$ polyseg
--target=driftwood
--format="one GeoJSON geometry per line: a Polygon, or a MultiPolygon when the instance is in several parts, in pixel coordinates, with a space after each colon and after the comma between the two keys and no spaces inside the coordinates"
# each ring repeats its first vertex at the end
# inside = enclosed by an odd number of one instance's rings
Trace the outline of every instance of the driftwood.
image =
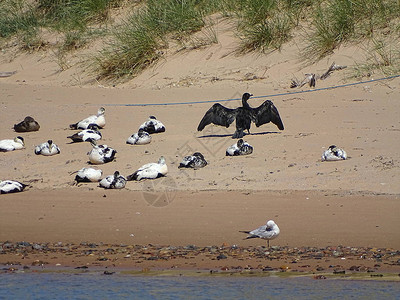
{"type": "Polygon", "coordinates": [[[342,66],[338,65],[333,62],[326,72],[321,75],[320,76],[313,73],[307,73],[305,78],[300,82],[296,79],[292,79],[290,87],[292,88],[305,86],[303,85],[307,84],[311,87],[315,87],[316,82],[317,78],[319,80],[324,80],[329,77],[332,73],[333,71],[340,70],[347,68],[347,66],[342,66]]]}

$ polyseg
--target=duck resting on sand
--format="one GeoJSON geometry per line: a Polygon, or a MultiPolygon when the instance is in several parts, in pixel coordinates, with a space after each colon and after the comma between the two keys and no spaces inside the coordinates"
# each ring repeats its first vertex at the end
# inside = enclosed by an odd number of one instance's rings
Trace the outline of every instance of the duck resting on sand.
{"type": "Polygon", "coordinates": [[[253,147],[242,139],[239,139],[236,143],[228,147],[226,151],[226,156],[232,156],[247,155],[252,153],[253,151],[253,147]]]}
{"type": "Polygon", "coordinates": [[[33,117],[28,116],[24,118],[24,120],[19,123],[14,125],[14,127],[13,127],[16,132],[27,132],[38,131],[40,127],[40,126],[37,121],[35,121],[33,117]]]}
{"type": "Polygon", "coordinates": [[[25,148],[24,140],[23,137],[19,136],[15,137],[17,138],[11,139],[0,140],[0,152],[6,152],[10,151],[19,150],[25,148]]]}
{"type": "Polygon", "coordinates": [[[145,131],[150,134],[157,133],[165,132],[165,127],[161,121],[157,120],[155,116],[149,116],[149,119],[141,125],[140,124],[139,130],[141,129],[145,131]]]}
{"type": "Polygon", "coordinates": [[[102,137],[102,135],[97,124],[89,124],[89,126],[85,129],[79,132],[67,137],[71,139],[72,143],[77,142],[84,142],[92,140],[99,141],[102,137]]]}
{"type": "Polygon", "coordinates": [[[105,108],[101,107],[98,110],[97,115],[93,115],[86,118],[76,123],[72,124],[70,124],[70,129],[87,129],[90,124],[96,124],[99,128],[103,128],[104,127],[106,123],[105,118],[105,108]]]}
{"type": "Polygon", "coordinates": [[[126,142],[127,144],[138,145],[144,145],[150,143],[152,138],[151,138],[150,134],[142,129],[138,129],[140,130],[138,132],[133,134],[128,138],[126,142]]]}
{"type": "Polygon", "coordinates": [[[322,161],[334,161],[343,160],[347,159],[347,153],[342,149],[334,145],[331,145],[327,150],[323,152],[322,157],[321,156],[322,161]]]}
{"type": "Polygon", "coordinates": [[[59,147],[55,144],[54,144],[52,140],[48,140],[48,141],[39,145],[35,147],[35,154],[38,155],[50,156],[55,155],[60,153],[60,151],[59,147]]]}
{"type": "Polygon", "coordinates": [[[115,158],[117,151],[112,148],[107,146],[108,145],[97,145],[96,141],[93,140],[89,140],[93,148],[92,149],[88,154],[89,156],[89,160],[91,164],[104,164],[110,162],[112,162],[115,158]]]}
{"type": "Polygon", "coordinates": [[[23,184],[23,183],[13,180],[7,180],[1,181],[0,179],[0,194],[6,194],[11,193],[22,192],[27,185],[23,184]]]}
{"type": "Polygon", "coordinates": [[[200,122],[197,129],[198,131],[202,131],[207,125],[212,124],[223,126],[228,128],[233,121],[236,120],[236,130],[232,137],[233,138],[243,138],[245,129],[250,134],[249,130],[252,122],[258,127],[264,124],[271,122],[277,126],[281,130],[285,129],[278,111],[271,100],[267,100],[258,107],[253,108],[246,102],[253,95],[245,92],[242,97],[242,106],[235,109],[232,109],[225,107],[218,103],[214,104],[206,113],[200,122]]]}
{"type": "Polygon", "coordinates": [[[76,171],[70,174],[72,174],[77,173],[75,177],[75,179],[76,183],[85,182],[97,182],[101,180],[102,172],[102,170],[88,167],[90,168],[83,168],[78,171],[76,171]]]}
{"type": "Polygon", "coordinates": [[[99,186],[104,188],[107,189],[121,189],[125,187],[127,179],[126,181],[126,178],[124,176],[120,175],[119,171],[115,171],[113,175],[109,175],[101,180],[99,183],[99,186]]]}
{"type": "Polygon", "coordinates": [[[166,175],[168,171],[168,170],[165,159],[162,155],[157,163],[150,163],[146,164],[141,167],[131,175],[127,176],[127,181],[135,180],[139,181],[143,179],[155,179],[166,175]]]}
{"type": "Polygon", "coordinates": [[[196,169],[204,167],[207,165],[207,162],[204,157],[200,152],[195,152],[193,155],[185,156],[180,164],[178,168],[192,168],[196,169]]]}

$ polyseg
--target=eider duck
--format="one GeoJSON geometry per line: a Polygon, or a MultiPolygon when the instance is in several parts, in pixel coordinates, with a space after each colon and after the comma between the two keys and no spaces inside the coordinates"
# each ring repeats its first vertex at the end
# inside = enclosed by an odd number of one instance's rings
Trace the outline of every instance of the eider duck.
{"type": "Polygon", "coordinates": [[[21,136],[17,136],[14,140],[10,139],[0,140],[0,152],[6,152],[15,150],[19,150],[25,148],[24,140],[21,136]]]}
{"type": "Polygon", "coordinates": [[[71,136],[66,137],[72,139],[72,142],[84,142],[92,140],[99,141],[102,137],[102,135],[97,124],[89,124],[88,128],[81,131],[71,136]]]}
{"type": "Polygon", "coordinates": [[[13,127],[16,132],[27,132],[38,131],[40,127],[40,126],[37,121],[35,121],[33,117],[28,116],[24,118],[24,120],[19,123],[14,125],[14,127],[13,127]]]}
{"type": "Polygon", "coordinates": [[[275,239],[275,238],[279,236],[280,232],[280,230],[276,223],[272,220],[270,220],[265,224],[267,225],[263,225],[256,229],[251,231],[241,231],[239,232],[245,233],[249,235],[245,239],[257,238],[266,239],[267,241],[268,249],[269,247],[269,240],[275,239]]]}
{"type": "Polygon", "coordinates": [[[327,150],[323,152],[322,157],[322,161],[334,161],[343,160],[347,159],[347,154],[343,149],[339,148],[334,145],[331,145],[327,150]]]}
{"type": "Polygon", "coordinates": [[[204,157],[200,152],[195,152],[193,155],[187,156],[184,157],[178,168],[194,168],[196,169],[204,167],[207,165],[207,162],[204,157]]]}
{"type": "Polygon", "coordinates": [[[36,155],[40,155],[49,156],[55,155],[60,153],[60,151],[59,147],[55,144],[54,144],[52,140],[48,140],[48,141],[39,145],[35,147],[35,151],[34,151],[36,155]]]}
{"type": "Polygon", "coordinates": [[[101,107],[100,107],[97,113],[97,115],[93,115],[78,122],[73,124],[70,124],[70,129],[87,129],[90,124],[96,124],[99,128],[103,128],[104,127],[106,123],[105,118],[105,108],[101,107]]]}
{"type": "Polygon", "coordinates": [[[139,130],[142,129],[148,133],[150,134],[157,133],[165,132],[165,127],[161,121],[157,120],[155,116],[149,116],[149,119],[141,125],[140,124],[139,130]]]}
{"type": "Polygon", "coordinates": [[[22,192],[27,185],[24,184],[20,182],[12,180],[7,180],[1,181],[0,179],[0,194],[14,193],[18,192],[22,192]]]}
{"type": "Polygon", "coordinates": [[[138,132],[131,135],[126,142],[127,144],[138,145],[142,145],[150,143],[152,138],[151,138],[150,134],[142,129],[138,129],[140,130],[138,132]]]}
{"type": "Polygon", "coordinates": [[[236,143],[227,148],[226,152],[226,156],[232,156],[247,155],[252,153],[253,151],[253,147],[242,139],[239,139],[236,143]]]}
{"type": "Polygon", "coordinates": [[[113,175],[110,175],[104,178],[99,182],[99,186],[104,188],[107,189],[121,189],[125,187],[127,179],[126,181],[126,178],[124,176],[120,175],[119,171],[115,171],[113,175]]]}
{"type": "Polygon", "coordinates": [[[278,110],[270,100],[267,100],[257,108],[253,108],[246,102],[253,95],[245,92],[242,97],[242,106],[235,109],[227,108],[218,103],[214,104],[206,113],[200,122],[197,129],[198,131],[202,131],[207,125],[212,124],[224,126],[228,128],[233,121],[236,120],[236,130],[232,137],[233,138],[242,138],[244,135],[244,130],[247,130],[250,135],[249,129],[253,121],[257,127],[270,122],[276,125],[280,130],[284,130],[284,126],[280,117],[278,110]]]}
{"type": "Polygon", "coordinates": [[[157,163],[150,163],[146,164],[141,167],[131,175],[127,176],[127,181],[135,180],[139,181],[143,179],[155,179],[166,175],[168,171],[167,165],[166,164],[165,159],[162,155],[157,163]]]}
{"type": "Polygon", "coordinates": [[[90,142],[93,148],[88,154],[90,163],[95,164],[102,164],[107,163],[113,161],[117,152],[117,151],[111,148],[106,145],[97,145],[96,141],[92,140],[90,140],[90,142]]]}
{"type": "Polygon", "coordinates": [[[98,182],[101,180],[102,172],[103,174],[102,170],[93,168],[83,168],[78,171],[71,173],[77,173],[75,177],[75,181],[78,183],[83,182],[98,182]]]}

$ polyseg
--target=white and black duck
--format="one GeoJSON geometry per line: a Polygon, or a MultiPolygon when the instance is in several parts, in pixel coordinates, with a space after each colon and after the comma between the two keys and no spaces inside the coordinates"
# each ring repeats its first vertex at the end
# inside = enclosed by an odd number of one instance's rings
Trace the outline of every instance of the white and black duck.
{"type": "Polygon", "coordinates": [[[11,193],[22,192],[27,185],[24,184],[20,182],[12,180],[7,180],[1,181],[0,179],[0,194],[6,194],[11,193]]]}
{"type": "Polygon", "coordinates": [[[152,139],[150,134],[142,129],[138,129],[140,130],[138,132],[133,134],[128,138],[126,142],[127,144],[138,145],[143,145],[148,144],[151,142],[151,138],[152,139]]]}
{"type": "Polygon", "coordinates": [[[347,159],[347,153],[342,149],[334,145],[331,145],[328,149],[323,152],[322,157],[322,161],[334,161],[343,160],[347,159]]]}
{"type": "Polygon", "coordinates": [[[239,139],[236,143],[228,147],[226,151],[226,156],[232,156],[247,155],[252,153],[253,151],[253,147],[242,139],[239,139]]]}
{"type": "Polygon", "coordinates": [[[207,164],[207,162],[204,157],[200,152],[195,152],[193,155],[185,156],[179,166],[179,168],[194,168],[196,169],[205,167],[207,164]]]}
{"type": "Polygon", "coordinates": [[[23,137],[19,136],[15,137],[17,138],[12,139],[8,139],[0,140],[0,152],[5,152],[23,149],[25,148],[24,139],[23,137]]]}
{"type": "Polygon", "coordinates": [[[240,232],[248,234],[248,235],[245,239],[259,238],[267,240],[267,245],[269,249],[269,241],[278,237],[280,233],[280,230],[276,223],[272,220],[270,220],[265,224],[267,225],[263,225],[258,228],[251,231],[240,231],[240,232]]]}
{"type": "Polygon", "coordinates": [[[127,180],[129,181],[131,180],[135,180],[139,181],[143,179],[155,179],[166,175],[168,171],[168,170],[165,159],[162,155],[157,163],[150,163],[146,164],[141,167],[131,175],[127,176],[127,180]]]}
{"type": "Polygon", "coordinates": [[[91,164],[104,164],[113,161],[117,152],[117,151],[112,148],[107,146],[108,145],[99,145],[94,141],[90,141],[93,148],[92,149],[88,154],[89,156],[89,160],[91,164]]]}
{"type": "Polygon", "coordinates": [[[104,178],[99,182],[99,186],[104,188],[107,189],[121,189],[125,187],[127,179],[124,176],[120,175],[119,171],[115,171],[113,175],[110,175],[104,178]]]}
{"type": "Polygon", "coordinates": [[[72,139],[72,142],[86,142],[92,140],[97,141],[101,139],[102,138],[102,134],[99,130],[100,128],[95,124],[89,124],[88,128],[81,131],[73,135],[66,137],[72,139]]]}
{"type": "Polygon", "coordinates": [[[101,180],[102,174],[103,173],[102,170],[93,168],[83,168],[78,171],[77,171],[73,173],[77,173],[75,177],[75,181],[78,183],[83,182],[98,182],[101,180]]]}
{"type": "Polygon", "coordinates": [[[35,121],[33,117],[28,116],[24,118],[24,120],[19,123],[14,125],[14,127],[13,127],[16,132],[27,132],[38,131],[40,128],[40,126],[37,121],[35,121]]]}
{"type": "Polygon", "coordinates": [[[247,102],[252,95],[248,93],[244,93],[242,97],[242,106],[235,109],[228,108],[218,103],[214,104],[206,113],[200,122],[197,129],[198,131],[202,131],[207,125],[212,124],[228,127],[236,120],[236,130],[232,137],[233,138],[242,138],[244,135],[244,130],[247,130],[250,135],[250,131],[249,131],[252,121],[258,127],[264,124],[271,122],[277,126],[281,130],[285,129],[278,111],[271,100],[267,100],[258,107],[252,108],[247,102]]]}
{"type": "Polygon", "coordinates": [[[105,116],[105,109],[104,107],[100,107],[97,113],[97,115],[93,115],[86,118],[76,123],[72,124],[70,124],[70,129],[87,129],[90,124],[96,124],[99,128],[103,128],[104,127],[106,123],[105,116]]]}
{"type": "Polygon", "coordinates": [[[161,121],[157,120],[155,116],[149,116],[149,119],[141,125],[140,124],[139,130],[141,129],[150,134],[157,133],[165,132],[165,127],[161,121]]]}
{"type": "Polygon", "coordinates": [[[60,153],[60,149],[59,148],[52,140],[48,140],[48,141],[37,146],[36,146],[34,151],[36,155],[40,155],[49,156],[55,155],[60,153]]]}

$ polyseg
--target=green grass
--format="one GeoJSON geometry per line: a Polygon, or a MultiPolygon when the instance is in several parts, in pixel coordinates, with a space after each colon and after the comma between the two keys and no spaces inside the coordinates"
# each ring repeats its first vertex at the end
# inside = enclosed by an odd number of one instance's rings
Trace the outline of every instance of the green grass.
{"type": "Polygon", "coordinates": [[[374,35],[387,26],[391,20],[399,16],[400,1],[392,0],[334,0],[330,1],[324,1],[320,3],[313,14],[312,21],[312,33],[309,38],[308,45],[305,50],[310,58],[315,61],[324,57],[344,43],[361,43],[365,38],[372,39],[374,35]]]}
{"type": "Polygon", "coordinates": [[[35,34],[40,26],[40,21],[38,16],[35,12],[31,6],[24,1],[20,0],[10,0],[6,1],[0,1],[0,38],[7,38],[11,37],[20,32],[28,32],[31,34],[35,34]]]}
{"type": "Polygon", "coordinates": [[[20,49],[32,51],[39,49],[51,47],[65,70],[68,53],[86,46],[100,38],[104,46],[93,54],[88,62],[98,78],[116,79],[133,77],[162,58],[167,49],[178,44],[181,49],[192,49],[209,45],[218,42],[218,35],[212,24],[213,15],[217,14],[234,21],[236,25],[235,32],[239,40],[236,49],[238,53],[246,53],[255,51],[263,53],[278,50],[296,34],[300,31],[308,37],[301,54],[311,62],[315,62],[329,55],[343,44],[364,44],[369,41],[370,47],[364,50],[366,57],[366,64],[359,65],[358,74],[368,74],[374,70],[386,73],[399,72],[398,64],[399,56],[394,43],[389,40],[398,41],[400,36],[400,0],[139,0],[135,1],[113,0],[0,0],[0,44],[12,40],[17,42],[20,49]],[[111,15],[114,8],[128,15],[122,22],[113,22],[111,15]],[[57,35],[57,43],[50,43],[43,38],[43,32],[57,35]]]}

